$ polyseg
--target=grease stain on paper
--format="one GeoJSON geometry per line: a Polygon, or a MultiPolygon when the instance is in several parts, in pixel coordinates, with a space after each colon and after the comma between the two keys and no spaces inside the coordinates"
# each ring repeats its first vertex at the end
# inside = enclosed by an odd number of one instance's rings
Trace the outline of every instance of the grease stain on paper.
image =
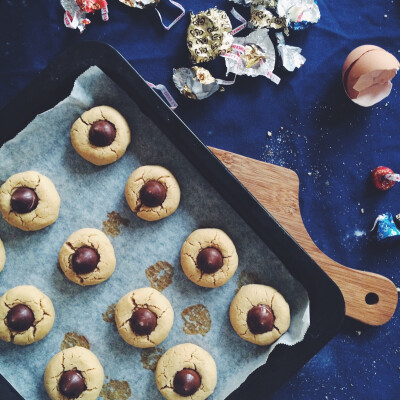
{"type": "Polygon", "coordinates": [[[103,314],[102,312],[102,317],[105,322],[110,323],[114,323],[115,321],[115,310],[116,304],[111,304],[103,314]]]}
{"type": "Polygon", "coordinates": [[[198,304],[196,305],[190,306],[184,309],[181,314],[183,321],[184,319],[183,330],[187,335],[194,335],[199,334],[204,336],[208,333],[211,328],[211,319],[210,314],[207,308],[202,304],[198,304]]]}
{"type": "Polygon", "coordinates": [[[109,383],[104,383],[102,389],[99,395],[101,397],[105,400],[125,400],[129,399],[132,393],[129,385],[127,381],[123,380],[122,381],[110,379],[109,383]]]}
{"type": "Polygon", "coordinates": [[[118,212],[114,211],[107,213],[107,216],[108,220],[104,221],[103,220],[103,225],[102,229],[104,233],[109,235],[110,236],[115,237],[119,235],[120,235],[120,226],[122,225],[126,227],[129,226],[130,222],[129,219],[123,218],[118,212]]]}
{"type": "Polygon", "coordinates": [[[163,261],[158,261],[157,263],[147,268],[145,272],[148,279],[150,281],[151,287],[161,292],[171,284],[173,280],[174,269],[173,269],[172,265],[167,262],[163,261]]]}
{"type": "Polygon", "coordinates": [[[76,332],[67,332],[65,335],[60,347],[61,347],[61,351],[75,346],[79,346],[83,347],[87,349],[90,349],[90,345],[88,340],[87,340],[85,336],[81,335],[80,335],[76,332]]]}
{"type": "Polygon", "coordinates": [[[155,371],[158,361],[161,357],[164,352],[164,350],[161,346],[160,348],[155,347],[153,348],[143,349],[141,352],[141,361],[143,368],[153,371],[155,371]]]}

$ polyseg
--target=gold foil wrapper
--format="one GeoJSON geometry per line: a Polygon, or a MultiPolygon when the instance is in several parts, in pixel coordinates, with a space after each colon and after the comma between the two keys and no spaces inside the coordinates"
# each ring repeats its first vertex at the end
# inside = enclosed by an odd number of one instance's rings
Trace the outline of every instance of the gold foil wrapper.
{"type": "Polygon", "coordinates": [[[216,8],[212,8],[205,11],[202,11],[195,15],[191,12],[191,21],[187,33],[187,44],[190,54],[191,62],[198,63],[210,61],[214,59],[222,53],[230,51],[233,40],[231,23],[226,13],[216,8]]]}
{"type": "Polygon", "coordinates": [[[251,4],[250,11],[251,16],[249,22],[251,26],[258,29],[263,28],[283,29],[285,32],[285,34],[288,34],[287,20],[284,16],[282,17],[276,16],[270,11],[266,8],[271,8],[269,0],[256,0],[251,4]]]}
{"type": "Polygon", "coordinates": [[[265,55],[260,48],[260,47],[254,44],[249,44],[245,46],[245,51],[244,55],[240,56],[244,59],[246,66],[246,68],[250,68],[261,62],[260,61],[267,59],[265,55]]]}

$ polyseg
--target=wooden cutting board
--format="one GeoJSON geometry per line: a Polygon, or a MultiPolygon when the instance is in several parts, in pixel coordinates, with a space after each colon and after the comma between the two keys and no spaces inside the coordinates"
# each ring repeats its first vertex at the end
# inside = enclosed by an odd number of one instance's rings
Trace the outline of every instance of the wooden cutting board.
{"type": "Polygon", "coordinates": [[[373,273],[351,269],[338,263],[327,256],[314,244],[305,227],[300,213],[299,202],[299,180],[297,174],[290,169],[266,163],[215,148],[209,148],[225,165],[298,243],[335,282],[344,296],[346,308],[346,315],[369,325],[381,325],[390,320],[396,308],[398,299],[398,292],[393,282],[383,276],[373,273]]]}

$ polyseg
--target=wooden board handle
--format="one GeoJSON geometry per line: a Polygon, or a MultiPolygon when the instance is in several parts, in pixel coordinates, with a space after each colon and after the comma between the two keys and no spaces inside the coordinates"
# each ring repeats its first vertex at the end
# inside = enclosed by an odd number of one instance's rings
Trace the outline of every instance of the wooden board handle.
{"type": "Polygon", "coordinates": [[[286,168],[266,163],[214,148],[210,149],[284,228],[330,277],[339,287],[344,297],[346,306],[346,315],[369,325],[381,325],[390,320],[396,308],[398,299],[398,292],[393,282],[383,276],[368,272],[351,269],[338,263],[327,256],[314,244],[305,227],[300,213],[299,200],[299,179],[295,172],[286,168]]]}

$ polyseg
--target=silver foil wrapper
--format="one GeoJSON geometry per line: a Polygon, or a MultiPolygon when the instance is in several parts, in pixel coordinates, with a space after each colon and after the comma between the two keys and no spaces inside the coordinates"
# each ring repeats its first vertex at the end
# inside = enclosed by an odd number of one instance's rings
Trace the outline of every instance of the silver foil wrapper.
{"type": "Polygon", "coordinates": [[[247,37],[234,37],[233,48],[232,53],[235,53],[234,45],[239,45],[244,47],[251,52],[246,51],[247,54],[238,54],[237,58],[226,57],[225,59],[227,70],[227,74],[231,72],[238,75],[247,75],[253,77],[261,75],[266,76],[273,71],[275,64],[275,50],[272,42],[268,34],[268,29],[264,28],[252,32],[247,37]],[[252,49],[258,49],[258,52],[252,57],[252,49]],[[253,58],[254,62],[256,57],[260,62],[253,63],[250,59],[253,58]]]}
{"type": "Polygon", "coordinates": [[[136,8],[143,9],[151,7],[155,7],[159,2],[161,0],[118,0],[121,2],[126,5],[130,7],[136,8]]]}
{"type": "Polygon", "coordinates": [[[229,0],[231,1],[238,4],[245,6],[250,6],[255,4],[256,3],[261,3],[267,8],[275,9],[277,5],[277,1],[279,0],[229,0]]]}
{"type": "Polygon", "coordinates": [[[320,11],[318,6],[314,0],[278,0],[276,10],[277,14],[281,17],[285,17],[287,21],[289,27],[296,30],[303,29],[312,23],[317,23],[320,18],[320,11]]]}
{"type": "Polygon", "coordinates": [[[290,71],[294,71],[295,68],[299,68],[305,63],[306,59],[303,55],[300,54],[302,50],[301,48],[287,45],[285,43],[284,35],[280,32],[276,33],[277,43],[278,41],[277,48],[278,52],[281,57],[284,68],[290,71]]]}
{"type": "Polygon", "coordinates": [[[173,80],[176,87],[185,97],[197,100],[202,100],[209,97],[219,90],[220,86],[207,69],[200,67],[193,67],[191,68],[179,68],[173,70],[173,80]]]}

